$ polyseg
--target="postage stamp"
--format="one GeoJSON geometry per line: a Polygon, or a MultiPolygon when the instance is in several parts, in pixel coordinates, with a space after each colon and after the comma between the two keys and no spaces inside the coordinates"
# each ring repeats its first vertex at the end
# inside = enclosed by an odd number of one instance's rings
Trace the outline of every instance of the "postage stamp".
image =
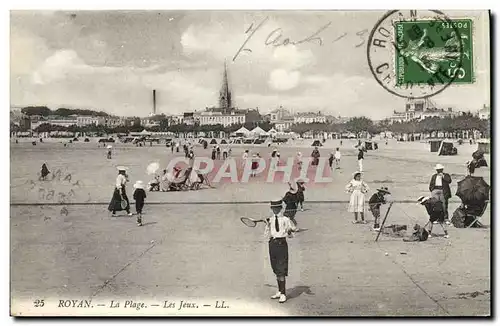
{"type": "Polygon", "coordinates": [[[428,83],[437,74],[442,71],[441,78],[435,80],[435,84],[448,82],[455,83],[473,83],[473,64],[472,27],[473,23],[471,19],[453,19],[449,21],[422,20],[416,21],[400,21],[395,23],[396,43],[397,49],[395,59],[395,63],[397,75],[396,84],[399,85],[428,83]]]}
{"type": "Polygon", "coordinates": [[[387,12],[375,25],[370,35],[367,50],[367,58],[370,69],[377,82],[390,93],[400,97],[413,99],[426,98],[437,95],[451,85],[469,84],[474,82],[473,55],[473,23],[471,19],[459,18],[451,18],[442,11],[434,10],[424,10],[420,11],[412,10],[395,10],[387,12]]]}

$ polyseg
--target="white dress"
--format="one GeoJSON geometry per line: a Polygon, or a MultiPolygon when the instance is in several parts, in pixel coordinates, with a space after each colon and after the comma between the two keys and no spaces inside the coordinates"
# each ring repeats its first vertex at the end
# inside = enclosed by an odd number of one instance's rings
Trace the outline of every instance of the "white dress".
{"type": "Polygon", "coordinates": [[[348,212],[359,212],[364,213],[365,195],[369,190],[368,186],[362,181],[355,180],[351,180],[346,186],[346,191],[351,193],[350,200],[348,208],[348,212]]]}

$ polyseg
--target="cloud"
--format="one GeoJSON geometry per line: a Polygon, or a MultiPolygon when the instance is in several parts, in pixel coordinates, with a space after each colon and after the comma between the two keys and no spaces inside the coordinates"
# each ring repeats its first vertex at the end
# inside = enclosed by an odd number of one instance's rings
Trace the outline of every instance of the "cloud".
{"type": "Polygon", "coordinates": [[[301,72],[297,71],[289,71],[282,69],[276,69],[271,72],[269,82],[270,86],[275,89],[280,90],[287,90],[292,89],[298,86],[300,79],[301,72]]]}
{"type": "Polygon", "coordinates": [[[294,45],[288,45],[275,48],[273,55],[274,64],[291,69],[296,69],[310,65],[314,63],[314,55],[310,49],[306,49],[300,50],[294,45]]]}

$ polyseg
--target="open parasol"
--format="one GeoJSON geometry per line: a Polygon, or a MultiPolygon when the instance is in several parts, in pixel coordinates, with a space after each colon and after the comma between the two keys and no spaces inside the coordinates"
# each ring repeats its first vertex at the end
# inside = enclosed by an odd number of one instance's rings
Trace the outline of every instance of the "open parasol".
{"type": "Polygon", "coordinates": [[[462,180],[457,183],[457,189],[456,194],[462,201],[465,204],[471,205],[476,204],[480,204],[485,201],[489,200],[490,186],[486,183],[482,177],[468,176],[462,180]]]}
{"type": "Polygon", "coordinates": [[[153,162],[148,165],[146,171],[147,169],[147,174],[150,175],[157,174],[155,173],[159,170],[160,166],[158,162],[153,162]]]}

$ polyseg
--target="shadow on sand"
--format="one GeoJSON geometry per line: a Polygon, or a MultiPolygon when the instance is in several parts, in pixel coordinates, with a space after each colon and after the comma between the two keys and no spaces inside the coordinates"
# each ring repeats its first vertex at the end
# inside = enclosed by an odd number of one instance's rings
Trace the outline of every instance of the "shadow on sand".
{"type": "Polygon", "coordinates": [[[296,298],[304,293],[308,295],[314,295],[316,294],[312,292],[310,288],[310,286],[300,285],[286,290],[286,294],[288,299],[296,298]]]}

